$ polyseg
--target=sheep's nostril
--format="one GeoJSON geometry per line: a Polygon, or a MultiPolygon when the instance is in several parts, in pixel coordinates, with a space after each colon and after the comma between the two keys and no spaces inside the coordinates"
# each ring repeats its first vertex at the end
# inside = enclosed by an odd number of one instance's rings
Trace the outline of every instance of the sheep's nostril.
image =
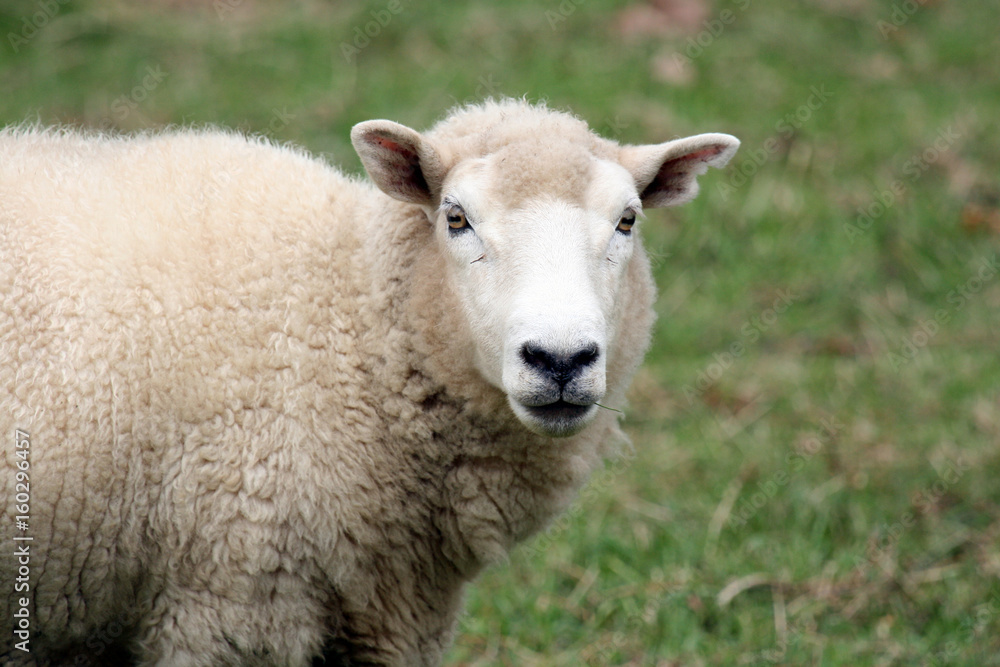
{"type": "Polygon", "coordinates": [[[593,344],[577,353],[572,357],[571,361],[575,366],[580,367],[588,366],[596,361],[599,356],[599,347],[595,344],[593,344]]]}
{"type": "Polygon", "coordinates": [[[579,375],[584,368],[594,363],[600,357],[600,348],[594,343],[568,353],[558,353],[547,350],[536,344],[526,343],[521,350],[521,356],[525,363],[539,372],[549,377],[561,387],[565,385],[579,375]]]}
{"type": "Polygon", "coordinates": [[[551,355],[543,349],[533,346],[530,344],[525,344],[522,348],[521,353],[522,359],[530,366],[542,371],[547,371],[557,365],[557,360],[551,355]]]}

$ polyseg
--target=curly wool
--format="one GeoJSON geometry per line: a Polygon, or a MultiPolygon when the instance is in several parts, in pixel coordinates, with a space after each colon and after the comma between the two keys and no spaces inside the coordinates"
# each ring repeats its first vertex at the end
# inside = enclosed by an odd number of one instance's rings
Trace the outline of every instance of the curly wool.
{"type": "MultiPolygon", "coordinates": [[[[31,434],[31,654],[16,650],[10,633],[0,634],[0,661],[26,665],[65,664],[87,656],[93,665],[126,651],[145,665],[306,665],[322,654],[329,664],[434,665],[449,642],[464,583],[562,510],[621,435],[609,410],[577,436],[555,440],[532,434],[513,417],[502,392],[485,382],[474,369],[469,334],[440,266],[443,261],[423,212],[296,150],[215,130],[119,137],[17,127],[0,133],[0,432],[31,434]]],[[[586,146],[604,146],[578,120],[520,102],[469,108],[432,131],[452,158],[528,140],[541,122],[552,122],[586,146]],[[495,125],[502,116],[506,135],[483,140],[478,126],[495,125]]],[[[624,332],[608,366],[610,400],[620,401],[648,343],[653,289],[645,256],[638,252],[629,269],[624,332]]],[[[4,445],[0,475],[4,536],[0,557],[0,582],[13,582],[14,450],[4,445]]],[[[17,595],[0,595],[0,617],[11,619],[17,595]]]]}

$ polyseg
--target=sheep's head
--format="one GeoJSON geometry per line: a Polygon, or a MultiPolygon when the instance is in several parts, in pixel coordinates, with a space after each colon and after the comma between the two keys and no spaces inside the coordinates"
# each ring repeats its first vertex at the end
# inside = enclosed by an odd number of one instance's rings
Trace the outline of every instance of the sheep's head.
{"type": "Polygon", "coordinates": [[[614,359],[624,328],[635,254],[642,252],[637,234],[643,209],[685,203],[697,193],[696,177],[710,166],[723,167],[739,146],[738,140],[726,134],[705,134],[654,145],[622,146],[592,134],[582,122],[567,115],[513,101],[462,110],[425,135],[387,120],[360,122],[352,131],[352,142],[374,184],[393,198],[419,205],[425,211],[447,261],[450,284],[457,295],[473,337],[475,366],[486,380],[505,392],[514,414],[530,430],[548,436],[568,436],[589,424],[611,387],[620,395],[625,388],[608,386],[628,379],[608,378],[609,359],[614,359]]]}

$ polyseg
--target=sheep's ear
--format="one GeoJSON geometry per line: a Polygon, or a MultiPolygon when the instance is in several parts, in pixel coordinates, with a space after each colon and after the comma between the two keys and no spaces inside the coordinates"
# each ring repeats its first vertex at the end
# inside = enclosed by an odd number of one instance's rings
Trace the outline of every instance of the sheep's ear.
{"type": "Polygon", "coordinates": [[[393,198],[422,205],[436,205],[446,170],[440,155],[419,133],[407,127],[388,120],[372,120],[356,124],[351,133],[352,143],[372,181],[384,192],[393,198]]]}
{"type": "Polygon", "coordinates": [[[620,163],[633,175],[643,206],[649,208],[682,204],[694,198],[698,191],[697,177],[705,172],[709,166],[721,168],[726,165],[738,149],[740,142],[734,136],[713,133],[697,135],[654,145],[626,146],[621,149],[620,163]]]}

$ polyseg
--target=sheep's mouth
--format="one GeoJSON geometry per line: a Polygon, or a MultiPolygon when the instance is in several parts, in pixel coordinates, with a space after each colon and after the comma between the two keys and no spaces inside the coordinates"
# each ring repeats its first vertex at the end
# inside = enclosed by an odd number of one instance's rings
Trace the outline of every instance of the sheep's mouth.
{"type": "Polygon", "coordinates": [[[596,411],[596,406],[592,404],[579,405],[560,399],[548,404],[531,406],[512,400],[510,401],[515,413],[524,424],[532,431],[541,435],[552,437],[565,437],[577,433],[585,427],[591,420],[596,411]]]}
{"type": "Polygon", "coordinates": [[[577,405],[561,399],[549,404],[538,406],[525,406],[528,412],[537,419],[551,422],[574,421],[578,420],[584,417],[589,410],[593,407],[592,404],[584,405],[577,405]]]}

